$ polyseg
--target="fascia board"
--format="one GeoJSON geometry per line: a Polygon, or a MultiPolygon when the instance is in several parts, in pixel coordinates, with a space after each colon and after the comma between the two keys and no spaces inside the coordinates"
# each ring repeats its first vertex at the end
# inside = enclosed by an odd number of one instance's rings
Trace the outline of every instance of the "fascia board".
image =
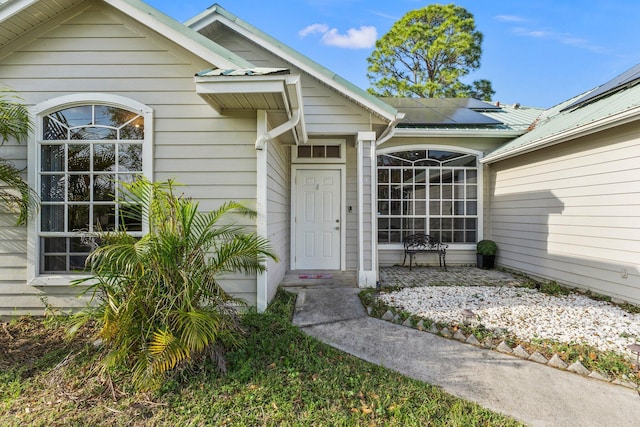
{"type": "Polygon", "coordinates": [[[422,129],[412,128],[396,128],[394,130],[394,137],[417,137],[426,138],[435,137],[439,138],[446,137],[463,137],[467,138],[471,137],[488,138],[508,138],[512,139],[522,135],[524,131],[510,131],[506,130],[502,131],[469,129],[430,129],[426,128],[422,129]]]}

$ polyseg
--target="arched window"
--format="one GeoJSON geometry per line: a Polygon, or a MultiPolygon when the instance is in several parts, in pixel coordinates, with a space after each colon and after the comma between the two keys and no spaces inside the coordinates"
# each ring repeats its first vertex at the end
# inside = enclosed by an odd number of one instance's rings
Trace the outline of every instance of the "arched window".
{"type": "Polygon", "coordinates": [[[402,242],[405,235],[417,233],[426,233],[445,243],[475,243],[478,237],[479,209],[479,182],[478,157],[473,154],[451,151],[423,149],[384,153],[377,156],[378,191],[378,240],[380,244],[402,242]]]}
{"type": "Polygon", "coordinates": [[[56,108],[50,108],[40,116],[35,156],[37,160],[35,185],[39,192],[41,203],[40,213],[36,222],[37,274],[64,274],[84,271],[86,257],[95,245],[91,234],[100,231],[111,231],[125,228],[132,234],[142,235],[144,225],[127,214],[137,207],[121,203],[119,182],[131,182],[142,176],[145,170],[143,153],[146,149],[145,126],[151,110],[137,110],[126,106],[95,102],[85,103],[76,102],[56,108]]]}

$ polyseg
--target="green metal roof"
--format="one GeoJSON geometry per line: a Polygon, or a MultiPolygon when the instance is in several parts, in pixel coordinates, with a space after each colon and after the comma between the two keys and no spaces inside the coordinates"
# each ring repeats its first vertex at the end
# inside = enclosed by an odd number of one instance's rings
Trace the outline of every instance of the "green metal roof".
{"type": "Polygon", "coordinates": [[[233,22],[263,40],[276,47],[284,53],[331,80],[339,86],[343,92],[350,92],[357,96],[366,100],[390,118],[397,114],[397,110],[383,101],[333,72],[283,43],[229,12],[218,4],[214,4],[206,10],[189,20],[185,21],[184,25],[189,26],[212,13],[216,13],[233,22]]]}
{"type": "Polygon", "coordinates": [[[490,163],[521,154],[543,148],[550,145],[572,139],[578,136],[605,129],[625,121],[640,119],[640,84],[616,92],[575,109],[567,109],[573,104],[582,99],[597,88],[574,97],[545,111],[534,124],[530,131],[494,151],[485,157],[481,162],[490,163]]]}

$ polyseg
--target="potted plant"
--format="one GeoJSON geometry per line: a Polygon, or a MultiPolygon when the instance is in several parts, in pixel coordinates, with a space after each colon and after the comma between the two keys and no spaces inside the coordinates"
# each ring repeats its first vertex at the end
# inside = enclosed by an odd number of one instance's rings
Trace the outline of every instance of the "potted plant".
{"type": "Polygon", "coordinates": [[[495,259],[496,254],[498,249],[496,244],[494,241],[485,239],[478,242],[477,245],[477,267],[483,269],[491,269],[494,267],[495,259]]]}

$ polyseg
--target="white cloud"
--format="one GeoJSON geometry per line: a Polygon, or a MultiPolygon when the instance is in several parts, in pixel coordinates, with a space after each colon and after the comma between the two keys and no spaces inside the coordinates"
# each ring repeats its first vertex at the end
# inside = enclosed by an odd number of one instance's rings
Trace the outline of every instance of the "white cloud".
{"type": "Polygon", "coordinates": [[[374,46],[377,38],[377,29],[373,26],[362,26],[358,29],[350,28],[346,34],[340,34],[336,28],[330,28],[324,24],[312,24],[299,31],[301,38],[311,34],[322,34],[322,42],[326,45],[354,49],[370,48],[374,46]]]}
{"type": "Polygon", "coordinates": [[[571,34],[545,30],[533,30],[522,28],[512,28],[513,32],[518,35],[522,36],[555,41],[567,45],[590,51],[599,54],[607,54],[609,53],[607,49],[601,46],[592,43],[585,39],[577,37],[571,34]]]}
{"type": "Polygon", "coordinates": [[[506,22],[524,22],[527,20],[524,18],[519,16],[511,15],[499,15],[494,17],[495,20],[506,22]]]}
{"type": "Polygon", "coordinates": [[[310,34],[313,34],[318,33],[323,34],[330,30],[328,26],[324,24],[320,24],[316,23],[308,26],[298,32],[301,37],[304,37],[310,34]]]}

